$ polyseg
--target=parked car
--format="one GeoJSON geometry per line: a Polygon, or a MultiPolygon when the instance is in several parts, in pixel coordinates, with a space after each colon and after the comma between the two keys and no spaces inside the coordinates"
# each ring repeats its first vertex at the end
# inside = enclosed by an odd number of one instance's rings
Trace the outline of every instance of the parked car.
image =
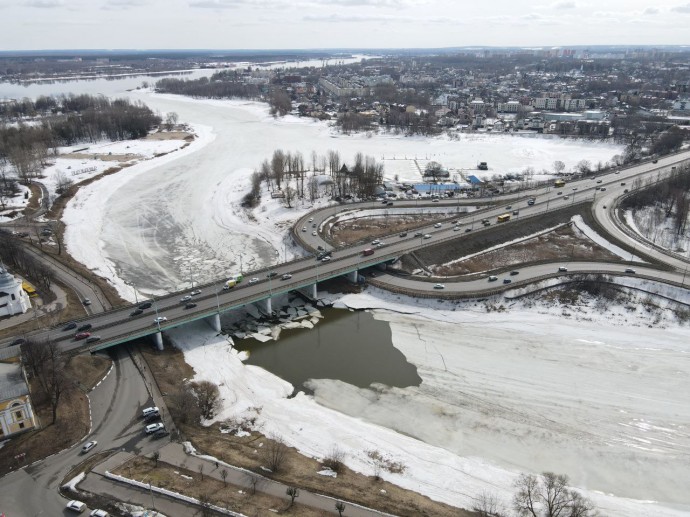
{"type": "Polygon", "coordinates": [[[564,200],[568,200],[569,198],[569,196],[567,195],[563,197],[564,200]]]}
{"type": "Polygon", "coordinates": [[[165,429],[159,429],[152,434],[152,439],[159,439],[168,436],[170,433],[165,429]]]}
{"type": "Polygon", "coordinates": [[[78,325],[77,324],[77,323],[73,321],[68,323],[61,329],[64,331],[73,330],[71,329],[76,329],[78,325]]]}
{"type": "Polygon", "coordinates": [[[191,309],[197,307],[197,303],[191,302],[189,302],[185,304],[184,308],[187,309],[191,309]]]}
{"type": "Polygon", "coordinates": [[[160,423],[155,423],[147,425],[145,428],[145,433],[150,435],[151,434],[161,429],[164,429],[164,424],[159,422],[160,423]]]}
{"type": "Polygon", "coordinates": [[[653,159],[655,160],[652,160],[653,165],[654,164],[658,163],[658,159],[653,159]]]}
{"type": "Polygon", "coordinates": [[[602,191],[606,191],[606,187],[601,187],[600,190],[602,191]]]}
{"type": "Polygon", "coordinates": [[[318,252],[319,251],[324,251],[325,248],[323,246],[319,245],[317,247],[318,252]]]}
{"type": "Polygon", "coordinates": [[[444,289],[446,285],[442,284],[439,283],[434,285],[434,289],[444,289]]]}
{"type": "Polygon", "coordinates": [[[77,330],[80,331],[87,331],[91,329],[92,328],[92,324],[89,323],[79,326],[77,330]]]}
{"type": "Polygon", "coordinates": [[[82,448],[81,451],[82,454],[88,453],[91,450],[97,445],[97,441],[93,440],[85,443],[82,448]]]}
{"type": "Polygon", "coordinates": [[[153,324],[159,324],[162,322],[163,322],[167,321],[167,317],[163,316],[159,316],[159,317],[154,318],[153,322],[155,323],[153,324]]]}
{"type": "Polygon", "coordinates": [[[109,517],[109,513],[104,510],[99,509],[95,509],[90,512],[89,516],[92,517],[109,517]]]}
{"type": "Polygon", "coordinates": [[[559,272],[566,272],[568,271],[567,267],[563,266],[560,266],[558,269],[559,272]]]}
{"type": "Polygon", "coordinates": [[[309,223],[313,222],[313,217],[310,217],[308,220],[308,222],[311,222],[309,223]]]}
{"type": "Polygon", "coordinates": [[[181,303],[187,302],[187,301],[191,300],[192,296],[190,295],[185,295],[187,296],[183,296],[180,300],[181,303]]]}
{"type": "Polygon", "coordinates": [[[491,282],[498,280],[498,278],[499,277],[491,275],[493,276],[489,276],[488,281],[491,282]]]}
{"type": "Polygon", "coordinates": [[[86,504],[80,501],[76,500],[70,500],[66,505],[66,509],[79,513],[81,513],[86,510],[86,504]]]}
{"type": "Polygon", "coordinates": [[[98,341],[102,339],[101,338],[100,336],[91,336],[86,339],[86,343],[93,343],[98,341]]]}
{"type": "Polygon", "coordinates": [[[144,310],[149,308],[152,307],[152,302],[144,302],[138,306],[139,309],[144,310]]]}
{"type": "Polygon", "coordinates": [[[151,414],[155,414],[159,413],[159,408],[155,406],[151,406],[153,407],[148,407],[143,409],[142,412],[142,417],[146,417],[151,414]]]}
{"type": "Polygon", "coordinates": [[[130,313],[130,317],[136,316],[142,314],[143,312],[143,310],[139,308],[136,309],[130,313]]]}
{"type": "Polygon", "coordinates": [[[625,182],[620,182],[622,183],[619,185],[624,186],[627,184],[625,182]]]}
{"type": "Polygon", "coordinates": [[[292,274],[288,273],[286,273],[281,276],[281,280],[288,280],[292,278],[292,274]]]}
{"type": "Polygon", "coordinates": [[[77,332],[79,333],[75,334],[75,340],[80,340],[85,339],[91,336],[92,335],[88,332],[77,332]]]}
{"type": "Polygon", "coordinates": [[[248,285],[251,285],[259,282],[259,278],[254,277],[248,280],[248,285]]]}
{"type": "Polygon", "coordinates": [[[199,289],[195,289],[197,290],[193,290],[190,294],[191,296],[195,296],[200,294],[203,292],[199,289]]]}

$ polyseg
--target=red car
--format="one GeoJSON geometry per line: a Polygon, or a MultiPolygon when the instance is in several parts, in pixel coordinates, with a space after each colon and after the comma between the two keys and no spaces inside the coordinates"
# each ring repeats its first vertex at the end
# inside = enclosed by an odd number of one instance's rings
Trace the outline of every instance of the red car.
{"type": "Polygon", "coordinates": [[[85,339],[91,336],[91,333],[87,332],[80,332],[75,335],[75,340],[80,340],[85,339]]]}

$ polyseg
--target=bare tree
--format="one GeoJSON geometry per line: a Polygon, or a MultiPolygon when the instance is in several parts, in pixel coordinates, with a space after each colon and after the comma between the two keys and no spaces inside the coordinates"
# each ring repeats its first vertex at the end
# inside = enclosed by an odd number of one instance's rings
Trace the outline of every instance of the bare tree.
{"type": "Polygon", "coordinates": [[[553,167],[556,174],[558,175],[562,173],[563,172],[565,168],[565,164],[563,161],[559,160],[555,160],[553,163],[553,167]]]}
{"type": "Polygon", "coordinates": [[[154,460],[156,469],[158,466],[158,462],[160,458],[160,451],[157,450],[152,453],[151,458],[154,460]]]}
{"type": "Polygon", "coordinates": [[[482,492],[473,505],[471,509],[481,517],[507,517],[507,514],[501,506],[497,497],[494,493],[482,492]]]}
{"type": "Polygon", "coordinates": [[[337,501],[335,505],[335,509],[338,511],[339,515],[339,517],[343,517],[342,516],[345,510],[346,506],[342,501],[337,501]]]}
{"type": "Polygon", "coordinates": [[[517,491],[513,499],[513,507],[519,516],[524,517],[588,517],[594,515],[594,508],[591,502],[576,491],[568,488],[568,477],[564,475],[559,475],[549,472],[545,472],[540,477],[530,474],[522,474],[515,483],[517,491]]]}
{"type": "Polygon", "coordinates": [[[202,463],[201,462],[198,466],[198,471],[200,475],[202,482],[204,478],[204,464],[202,463]]]}
{"type": "Polygon", "coordinates": [[[344,451],[336,444],[334,444],[331,449],[329,453],[325,458],[323,464],[328,468],[335,472],[339,473],[342,469],[345,455],[344,451]]]}
{"type": "Polygon", "coordinates": [[[43,393],[47,398],[51,407],[52,413],[52,423],[55,423],[57,419],[57,410],[62,394],[68,389],[69,385],[64,369],[64,363],[61,357],[57,343],[52,341],[36,342],[28,341],[22,347],[22,354],[23,360],[31,372],[36,378],[43,393]]]}
{"type": "Polygon", "coordinates": [[[73,184],[73,180],[67,176],[64,171],[60,170],[61,171],[57,171],[55,178],[56,182],[56,191],[58,194],[62,194],[68,190],[73,184]]]}
{"type": "Polygon", "coordinates": [[[165,124],[166,128],[168,131],[172,130],[175,125],[177,125],[178,119],[178,114],[175,112],[168,112],[165,119],[165,124]]]}
{"type": "Polygon", "coordinates": [[[299,489],[295,487],[289,487],[286,489],[286,493],[290,499],[290,503],[288,507],[289,508],[290,508],[294,505],[294,501],[298,496],[299,498],[299,489]]]}
{"type": "Polygon", "coordinates": [[[224,484],[224,486],[227,486],[227,479],[228,473],[227,469],[223,468],[220,472],[220,474],[224,484]]]}
{"type": "Polygon", "coordinates": [[[266,463],[267,467],[273,472],[278,472],[284,464],[288,451],[288,447],[280,435],[271,435],[262,450],[263,455],[263,459],[266,463]]]}
{"type": "Polygon", "coordinates": [[[207,420],[212,418],[215,416],[216,412],[221,406],[220,392],[219,391],[218,386],[209,381],[201,381],[192,383],[192,388],[196,396],[198,406],[202,417],[207,420]]]}
{"type": "Polygon", "coordinates": [[[257,475],[253,473],[247,473],[246,478],[247,482],[251,488],[251,493],[252,495],[256,494],[257,488],[257,487],[261,485],[262,479],[257,475]]]}
{"type": "Polygon", "coordinates": [[[170,402],[169,407],[179,421],[183,423],[197,423],[201,417],[201,413],[195,396],[188,385],[182,385],[178,391],[170,395],[170,402]]]}
{"type": "Polygon", "coordinates": [[[285,171],[286,160],[285,153],[281,150],[276,150],[273,154],[271,161],[271,172],[277,188],[279,191],[281,188],[281,183],[283,179],[285,171]]]}
{"type": "Polygon", "coordinates": [[[292,203],[295,197],[295,191],[291,186],[287,186],[284,190],[284,197],[287,208],[292,208],[292,203]]]}

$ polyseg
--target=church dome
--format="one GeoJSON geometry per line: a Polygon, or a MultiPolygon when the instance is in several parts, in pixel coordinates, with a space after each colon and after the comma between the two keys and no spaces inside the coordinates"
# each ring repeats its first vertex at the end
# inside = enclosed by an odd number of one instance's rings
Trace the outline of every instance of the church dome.
{"type": "Polygon", "coordinates": [[[0,291],[14,288],[16,284],[16,281],[13,275],[12,275],[4,268],[0,266],[0,291]]]}

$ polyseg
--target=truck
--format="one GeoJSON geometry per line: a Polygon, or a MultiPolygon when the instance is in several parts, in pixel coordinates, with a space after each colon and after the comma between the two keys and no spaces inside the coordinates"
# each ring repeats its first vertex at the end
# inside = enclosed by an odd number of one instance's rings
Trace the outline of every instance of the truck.
{"type": "Polygon", "coordinates": [[[560,179],[554,182],[554,186],[557,187],[562,187],[566,184],[564,180],[560,179]]]}
{"type": "Polygon", "coordinates": [[[497,222],[499,223],[506,222],[510,220],[511,216],[509,213],[504,213],[506,214],[499,215],[497,218],[497,222]]]}
{"type": "Polygon", "coordinates": [[[362,251],[362,256],[366,256],[373,255],[375,250],[372,248],[368,248],[362,251]]]}
{"type": "Polygon", "coordinates": [[[228,290],[236,286],[237,283],[235,279],[232,278],[228,280],[224,283],[223,290],[228,290]]]}
{"type": "Polygon", "coordinates": [[[488,170],[488,166],[487,162],[479,162],[478,166],[477,164],[477,169],[480,170],[488,170]]]}

